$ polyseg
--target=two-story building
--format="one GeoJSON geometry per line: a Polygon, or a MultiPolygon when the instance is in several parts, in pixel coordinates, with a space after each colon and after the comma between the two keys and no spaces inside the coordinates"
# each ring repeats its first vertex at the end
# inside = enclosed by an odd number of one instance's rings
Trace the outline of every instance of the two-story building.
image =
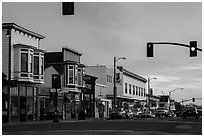
{"type": "Polygon", "coordinates": [[[132,107],[138,108],[137,106],[138,102],[140,106],[139,108],[141,108],[145,105],[146,99],[146,82],[147,82],[146,78],[145,78],[127,70],[123,68],[120,68],[120,69],[122,73],[122,78],[123,88],[122,93],[119,93],[119,98],[121,101],[122,105],[125,109],[128,108],[134,108],[132,107]]]}
{"type": "MultiPolygon", "coordinates": [[[[144,78],[125,69],[122,69],[122,67],[119,67],[121,68],[116,70],[116,77],[117,97],[117,107],[128,109],[134,106],[136,102],[146,102],[146,84],[147,80],[144,78]]],[[[96,85],[102,85],[102,87],[95,91],[97,96],[102,96],[99,98],[110,100],[114,101],[113,100],[114,97],[113,92],[113,84],[114,86],[113,79],[114,73],[113,68],[108,67],[104,65],[99,65],[95,66],[87,66],[85,72],[99,78],[96,81],[96,85]]],[[[108,104],[113,104],[112,102],[108,104]]]]}
{"type": "Polygon", "coordinates": [[[2,71],[6,76],[8,82],[6,86],[5,85],[2,91],[3,93],[3,105],[2,107],[3,121],[27,121],[38,120],[39,116],[39,108],[38,97],[40,86],[44,81],[44,55],[45,51],[40,48],[40,41],[46,37],[41,35],[20,26],[14,23],[2,23],[2,71]]]}
{"type": "MultiPolygon", "coordinates": [[[[58,107],[59,113],[62,117],[61,118],[67,119],[71,118],[75,118],[78,114],[80,110],[81,106],[80,105],[80,96],[82,92],[83,87],[85,86],[82,78],[84,74],[85,65],[81,64],[80,61],[81,53],[73,49],[67,47],[63,47],[61,52],[49,52],[45,53],[45,70],[46,74],[44,75],[48,78],[46,78],[45,84],[43,84],[43,89],[47,91],[47,98],[49,94],[49,93],[56,89],[52,89],[51,80],[51,76],[53,73],[60,74],[61,78],[61,86],[62,88],[58,91],[61,96],[62,98],[62,96],[66,98],[67,102],[64,102],[63,100],[59,102],[58,107]]],[[[44,106],[43,105],[41,106],[45,108],[45,104],[44,102],[44,106]]]]}

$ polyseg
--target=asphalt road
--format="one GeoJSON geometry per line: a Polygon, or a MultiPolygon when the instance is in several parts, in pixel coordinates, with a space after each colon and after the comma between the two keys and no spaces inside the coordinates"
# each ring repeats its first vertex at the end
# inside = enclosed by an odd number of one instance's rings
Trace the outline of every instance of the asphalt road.
{"type": "Polygon", "coordinates": [[[153,118],[155,119],[135,119],[127,120],[121,119],[123,120],[97,120],[91,121],[93,120],[77,121],[65,121],[57,123],[48,122],[40,123],[37,122],[33,123],[7,124],[2,124],[2,134],[5,135],[202,135],[202,119],[188,118],[185,119],[181,118],[163,118],[159,119],[153,118]]]}

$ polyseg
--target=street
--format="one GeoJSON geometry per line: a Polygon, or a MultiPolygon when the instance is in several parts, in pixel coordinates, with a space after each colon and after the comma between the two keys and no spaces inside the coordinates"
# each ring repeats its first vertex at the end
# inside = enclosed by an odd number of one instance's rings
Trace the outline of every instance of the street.
{"type": "Polygon", "coordinates": [[[91,120],[69,121],[61,121],[58,123],[53,123],[50,121],[42,123],[38,122],[30,123],[8,124],[2,125],[2,134],[5,135],[202,135],[202,118],[197,119],[193,118],[185,118],[187,119],[179,118],[158,118],[160,119],[154,118],[151,119],[147,118],[144,119],[125,119],[103,120],[91,120]]]}

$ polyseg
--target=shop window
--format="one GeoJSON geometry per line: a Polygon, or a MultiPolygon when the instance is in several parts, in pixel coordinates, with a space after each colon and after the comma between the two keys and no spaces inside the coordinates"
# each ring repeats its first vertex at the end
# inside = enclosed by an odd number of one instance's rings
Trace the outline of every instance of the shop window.
{"type": "Polygon", "coordinates": [[[21,72],[28,72],[28,53],[21,53],[21,72]]]}
{"type": "Polygon", "coordinates": [[[20,96],[26,96],[26,87],[24,86],[20,86],[19,88],[20,96]]]}
{"type": "Polygon", "coordinates": [[[27,97],[27,114],[29,115],[33,115],[33,104],[34,100],[33,102],[33,97],[27,97]]]}
{"type": "Polygon", "coordinates": [[[18,88],[16,87],[12,88],[10,88],[10,94],[13,96],[18,96],[18,88]]]}
{"type": "Polygon", "coordinates": [[[27,94],[29,96],[33,96],[33,87],[28,87],[27,94]]]}
{"type": "Polygon", "coordinates": [[[18,115],[18,104],[19,100],[18,96],[11,96],[11,115],[18,115]]]}

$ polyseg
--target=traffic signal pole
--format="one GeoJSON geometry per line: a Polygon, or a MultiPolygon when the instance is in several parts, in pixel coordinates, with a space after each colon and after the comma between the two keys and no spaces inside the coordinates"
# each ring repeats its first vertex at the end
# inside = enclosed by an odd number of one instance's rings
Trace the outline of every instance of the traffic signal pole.
{"type": "MultiPolygon", "coordinates": [[[[191,47],[189,45],[180,43],[170,42],[151,42],[154,44],[164,44],[175,45],[185,47],[191,47]]],[[[195,49],[202,52],[202,49],[198,48],[195,49]]]]}
{"type": "Polygon", "coordinates": [[[197,55],[197,51],[203,52],[202,51],[202,49],[198,48],[197,45],[197,41],[190,41],[190,44],[189,45],[180,43],[170,42],[148,42],[147,45],[147,57],[153,57],[153,45],[156,44],[163,44],[174,45],[179,46],[186,47],[190,48],[190,57],[196,57],[197,55]]]}

